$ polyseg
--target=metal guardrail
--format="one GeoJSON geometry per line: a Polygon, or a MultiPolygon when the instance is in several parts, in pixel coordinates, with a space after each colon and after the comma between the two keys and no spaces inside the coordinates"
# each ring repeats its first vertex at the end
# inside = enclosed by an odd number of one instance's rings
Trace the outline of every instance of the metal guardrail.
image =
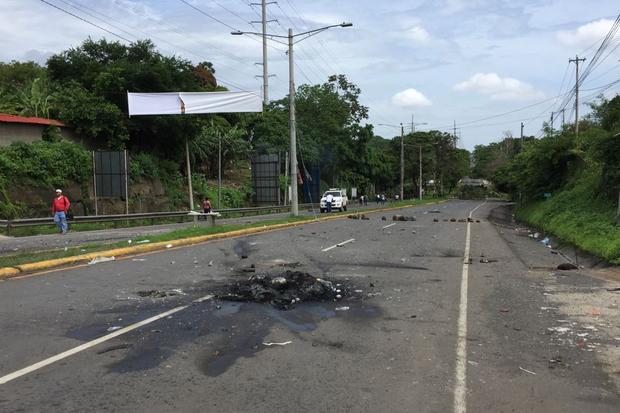
{"type": "MultiPolygon", "coordinates": [[[[68,222],[75,223],[110,222],[132,220],[151,220],[153,225],[156,219],[175,218],[191,218],[196,215],[192,215],[187,211],[172,211],[170,212],[161,212],[122,214],[87,216],[75,216],[68,222]]],[[[280,206],[272,206],[222,209],[216,211],[223,217],[228,217],[236,215],[242,216],[284,212],[290,211],[290,205],[280,206]]],[[[46,217],[42,218],[31,218],[8,220],[0,220],[0,228],[6,229],[7,235],[10,235],[11,229],[21,227],[44,225],[50,225],[54,224],[53,217],[46,217]]],[[[311,207],[311,204],[301,204],[299,208],[311,207]]]]}

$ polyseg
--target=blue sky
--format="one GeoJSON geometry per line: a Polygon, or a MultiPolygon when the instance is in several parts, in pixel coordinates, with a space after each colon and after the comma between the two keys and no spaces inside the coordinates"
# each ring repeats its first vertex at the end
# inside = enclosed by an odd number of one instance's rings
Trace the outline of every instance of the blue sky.
{"type": "MultiPolygon", "coordinates": [[[[296,32],[347,21],[353,22],[353,27],[331,29],[295,45],[296,83],[323,83],[333,73],[343,73],[362,90],[362,102],[370,108],[370,120],[377,133],[387,138],[397,134],[396,128],[378,124],[410,123],[413,115],[418,129],[441,128],[448,130],[455,120],[460,134],[459,146],[471,149],[476,145],[500,140],[507,131],[517,136],[523,120],[526,135],[538,135],[542,124],[561,103],[553,97],[567,92],[574,83],[574,65],[567,60],[577,54],[590,59],[620,11],[618,1],[538,0],[513,1],[493,0],[391,0],[382,2],[365,0],[280,0],[268,6],[269,19],[278,19],[267,26],[270,33],[283,35],[290,26],[296,32]],[[485,120],[481,119],[527,107],[523,110],[485,120]]],[[[261,80],[254,76],[261,74],[262,47],[258,38],[230,35],[231,28],[247,31],[260,31],[260,25],[248,23],[259,19],[260,8],[250,5],[251,0],[185,0],[205,13],[201,13],[179,0],[45,0],[130,40],[150,37],[164,54],[175,54],[196,62],[206,60],[213,61],[220,82],[232,89],[261,90],[261,80]]],[[[0,60],[34,60],[42,63],[49,55],[80,44],[86,37],[116,39],[113,35],[62,12],[39,0],[1,0],[0,60]]],[[[620,83],[605,90],[596,88],[620,79],[619,46],[592,72],[583,85],[581,113],[587,113],[587,103],[603,90],[610,97],[620,91],[620,83]]],[[[283,45],[271,42],[269,50],[270,94],[271,99],[283,97],[288,91],[288,59],[283,45]]],[[[620,35],[616,35],[608,51],[620,45],[620,35]]],[[[567,120],[574,116],[569,104],[565,113],[567,120]]]]}

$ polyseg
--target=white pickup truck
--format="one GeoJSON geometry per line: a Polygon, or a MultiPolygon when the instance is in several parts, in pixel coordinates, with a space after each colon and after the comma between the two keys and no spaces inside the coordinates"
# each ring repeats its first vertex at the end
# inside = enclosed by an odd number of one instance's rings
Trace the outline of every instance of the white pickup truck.
{"type": "Polygon", "coordinates": [[[320,201],[320,213],[327,212],[327,206],[326,199],[328,195],[332,195],[332,201],[331,206],[332,210],[337,209],[342,212],[347,210],[348,199],[347,194],[345,189],[333,188],[326,191],[323,195],[320,201]]]}

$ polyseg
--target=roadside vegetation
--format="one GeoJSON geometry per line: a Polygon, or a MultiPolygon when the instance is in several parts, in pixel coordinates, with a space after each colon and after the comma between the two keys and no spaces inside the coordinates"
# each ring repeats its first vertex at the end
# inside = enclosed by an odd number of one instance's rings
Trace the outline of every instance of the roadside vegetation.
{"type": "Polygon", "coordinates": [[[510,194],[517,203],[516,215],[519,219],[575,245],[612,263],[620,264],[620,229],[616,217],[620,188],[620,94],[609,100],[601,97],[597,103],[592,105],[592,113],[580,123],[579,137],[575,137],[573,125],[566,125],[563,130],[555,131],[547,128],[542,139],[526,138],[523,143],[519,139],[507,138],[501,142],[477,147],[473,154],[476,174],[495,182],[499,190],[510,194]]]}

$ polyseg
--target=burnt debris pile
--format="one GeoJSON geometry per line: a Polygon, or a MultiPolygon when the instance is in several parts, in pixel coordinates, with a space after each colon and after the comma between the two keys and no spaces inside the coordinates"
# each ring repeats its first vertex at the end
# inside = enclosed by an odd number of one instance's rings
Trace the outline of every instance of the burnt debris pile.
{"type": "Polygon", "coordinates": [[[346,289],[336,286],[330,281],[315,277],[305,272],[290,270],[277,275],[261,274],[255,274],[245,280],[236,282],[228,286],[222,294],[218,294],[218,299],[230,301],[269,303],[280,310],[286,310],[301,302],[340,300],[346,293],[346,289]]]}

